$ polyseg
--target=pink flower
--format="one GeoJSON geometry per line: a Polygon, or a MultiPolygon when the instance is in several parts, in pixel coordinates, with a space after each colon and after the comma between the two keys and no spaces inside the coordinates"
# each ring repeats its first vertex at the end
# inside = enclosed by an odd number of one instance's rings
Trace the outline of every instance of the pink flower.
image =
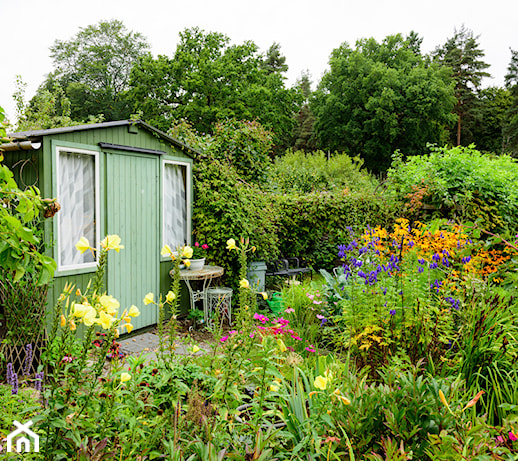
{"type": "Polygon", "coordinates": [[[512,441],[516,441],[518,440],[518,436],[517,435],[512,432],[514,431],[509,431],[509,439],[512,441]]]}
{"type": "Polygon", "coordinates": [[[308,294],[305,295],[310,299],[313,300],[314,296],[314,295],[308,293],[308,294]]]}
{"type": "Polygon", "coordinates": [[[312,352],[316,352],[316,351],[313,345],[310,345],[304,349],[308,350],[306,351],[312,352]]]}
{"type": "Polygon", "coordinates": [[[237,330],[231,330],[230,332],[229,330],[229,335],[236,334],[237,332],[237,330]]]}
{"type": "Polygon", "coordinates": [[[255,320],[259,320],[262,324],[264,324],[269,321],[269,317],[268,319],[266,316],[256,313],[255,313],[253,317],[255,320]]]}
{"type": "Polygon", "coordinates": [[[226,341],[229,337],[228,335],[224,336],[220,339],[220,343],[221,341],[222,343],[226,341]]]}
{"type": "Polygon", "coordinates": [[[294,313],[295,311],[294,309],[290,307],[291,308],[288,308],[283,312],[288,313],[294,313]]]}
{"type": "Polygon", "coordinates": [[[322,304],[322,301],[315,301],[314,299],[313,304],[322,304]]]}
{"type": "Polygon", "coordinates": [[[209,247],[207,244],[202,244],[202,249],[207,250],[209,247]]]}
{"type": "Polygon", "coordinates": [[[199,243],[197,242],[195,242],[194,246],[197,247],[199,247],[199,243]]]}

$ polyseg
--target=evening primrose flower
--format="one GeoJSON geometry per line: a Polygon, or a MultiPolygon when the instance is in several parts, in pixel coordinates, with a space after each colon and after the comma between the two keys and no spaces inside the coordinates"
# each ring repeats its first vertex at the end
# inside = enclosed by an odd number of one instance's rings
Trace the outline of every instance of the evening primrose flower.
{"type": "Polygon", "coordinates": [[[80,318],[84,317],[85,314],[88,308],[92,307],[91,306],[78,303],[74,303],[72,307],[72,312],[74,316],[80,318]]]}
{"type": "Polygon", "coordinates": [[[121,326],[124,328],[126,328],[127,332],[130,333],[131,333],[131,332],[134,328],[134,326],[130,323],[126,323],[121,326]]]}
{"type": "Polygon", "coordinates": [[[339,399],[343,404],[348,405],[351,403],[349,399],[341,395],[340,391],[337,387],[333,393],[333,396],[339,399]]]}
{"type": "Polygon", "coordinates": [[[191,349],[190,347],[190,352],[193,354],[195,354],[201,350],[197,345],[194,345],[194,347],[193,345],[191,349]]]}
{"type": "Polygon", "coordinates": [[[112,315],[115,314],[120,306],[120,303],[113,296],[104,294],[106,295],[104,295],[100,296],[99,301],[107,313],[112,315]]]}
{"type": "Polygon", "coordinates": [[[123,372],[120,377],[121,384],[122,383],[126,382],[130,380],[131,380],[131,375],[129,373],[125,372],[123,372]]]}
{"type": "Polygon", "coordinates": [[[107,330],[110,329],[110,328],[113,323],[115,319],[110,315],[103,311],[101,311],[97,320],[96,318],[96,323],[102,327],[102,328],[107,330]]]}
{"type": "Polygon", "coordinates": [[[139,310],[136,306],[132,305],[129,310],[128,315],[128,316],[133,317],[137,317],[140,315],[140,311],[139,310]]]}
{"type": "Polygon", "coordinates": [[[249,288],[250,286],[249,281],[247,279],[244,279],[240,280],[239,284],[241,288],[249,288]]]}
{"type": "Polygon", "coordinates": [[[78,251],[82,254],[87,250],[91,247],[90,246],[88,239],[84,238],[86,237],[81,237],[79,241],[77,242],[75,246],[78,251]]]}
{"type": "Polygon", "coordinates": [[[115,235],[109,235],[104,238],[101,242],[101,246],[107,250],[111,250],[112,249],[116,251],[117,252],[119,252],[119,250],[124,248],[124,246],[120,245],[121,239],[119,236],[114,234],[115,235]]]}
{"type": "Polygon", "coordinates": [[[174,300],[176,297],[175,293],[171,291],[167,291],[169,292],[166,295],[166,302],[170,303],[171,304],[174,300]]]}
{"type": "Polygon", "coordinates": [[[148,305],[154,303],[154,295],[152,292],[148,292],[150,293],[146,294],[143,301],[145,305],[148,305]]]}
{"type": "Polygon", "coordinates": [[[63,315],[61,315],[60,323],[61,327],[65,327],[67,322],[66,317],[63,315]]]}
{"type": "Polygon", "coordinates": [[[229,250],[237,249],[236,242],[232,237],[231,239],[227,240],[226,245],[227,243],[227,245],[226,249],[229,250]]]}
{"type": "Polygon", "coordinates": [[[188,245],[183,248],[182,256],[188,259],[192,258],[193,254],[193,248],[190,246],[188,245]]]}
{"type": "Polygon", "coordinates": [[[319,389],[321,390],[325,390],[327,386],[328,378],[320,375],[316,377],[314,381],[314,386],[319,389]]]}
{"type": "Polygon", "coordinates": [[[266,292],[260,292],[260,295],[264,298],[262,299],[267,300],[268,298],[268,296],[266,292]]]}
{"type": "Polygon", "coordinates": [[[171,256],[173,252],[169,245],[164,245],[161,250],[161,255],[164,256],[171,256]]]}
{"type": "Polygon", "coordinates": [[[86,306],[85,314],[82,316],[84,325],[88,326],[92,326],[95,322],[97,315],[97,313],[95,309],[91,306],[86,306]]]}

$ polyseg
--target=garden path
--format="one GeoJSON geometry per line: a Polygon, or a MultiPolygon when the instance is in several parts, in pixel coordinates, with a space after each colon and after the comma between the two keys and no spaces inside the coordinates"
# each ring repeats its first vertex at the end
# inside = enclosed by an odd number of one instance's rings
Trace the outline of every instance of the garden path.
{"type": "MultiPolygon", "coordinates": [[[[153,333],[147,332],[125,339],[119,339],[120,351],[129,355],[135,355],[148,354],[148,361],[156,360],[159,347],[159,336],[153,333]]],[[[174,353],[178,355],[190,355],[191,353],[188,349],[193,346],[191,344],[187,344],[179,339],[175,341],[177,347],[176,348],[174,353]]],[[[195,343],[200,349],[195,355],[201,355],[211,350],[210,344],[203,342],[195,343]]]]}

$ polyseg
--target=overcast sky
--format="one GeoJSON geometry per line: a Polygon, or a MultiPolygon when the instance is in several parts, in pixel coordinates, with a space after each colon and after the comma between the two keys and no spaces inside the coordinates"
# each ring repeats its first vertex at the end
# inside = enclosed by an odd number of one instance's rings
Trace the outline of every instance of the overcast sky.
{"type": "Polygon", "coordinates": [[[381,40],[387,35],[399,33],[406,35],[413,29],[423,38],[422,51],[428,52],[443,44],[463,24],[477,35],[493,78],[485,80],[484,85],[502,86],[511,55],[509,48],[518,49],[518,0],[390,0],[262,0],[251,2],[244,0],[92,0],[81,2],[66,0],[0,0],[2,43],[2,57],[0,67],[0,103],[12,121],[15,116],[14,94],[16,74],[28,85],[26,97],[30,99],[45,76],[53,69],[48,49],[56,39],[69,40],[82,28],[104,20],[119,19],[130,30],[141,33],[148,39],[153,55],[173,55],[181,31],[189,27],[197,26],[204,30],[225,33],[233,43],[241,43],[246,40],[253,40],[264,53],[273,42],[280,43],[282,53],[287,57],[289,85],[293,84],[305,69],[309,71],[315,86],[328,66],[328,59],[332,50],[344,42],[354,45],[357,39],[371,37],[381,40]]]}

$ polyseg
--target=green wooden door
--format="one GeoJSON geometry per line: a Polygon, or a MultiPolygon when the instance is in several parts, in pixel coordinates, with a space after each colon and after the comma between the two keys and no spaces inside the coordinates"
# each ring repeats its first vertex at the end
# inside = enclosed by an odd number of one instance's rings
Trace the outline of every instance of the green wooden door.
{"type": "Polygon", "coordinates": [[[143,306],[143,297],[151,291],[158,297],[159,287],[159,163],[157,156],[135,155],[123,153],[118,154],[106,153],[106,212],[107,234],[118,234],[124,247],[118,254],[114,252],[109,253],[107,273],[107,285],[108,293],[119,299],[121,312],[133,304],[140,309],[141,315],[131,321],[136,329],[156,324],[158,320],[158,308],[154,305],[143,306]]]}

